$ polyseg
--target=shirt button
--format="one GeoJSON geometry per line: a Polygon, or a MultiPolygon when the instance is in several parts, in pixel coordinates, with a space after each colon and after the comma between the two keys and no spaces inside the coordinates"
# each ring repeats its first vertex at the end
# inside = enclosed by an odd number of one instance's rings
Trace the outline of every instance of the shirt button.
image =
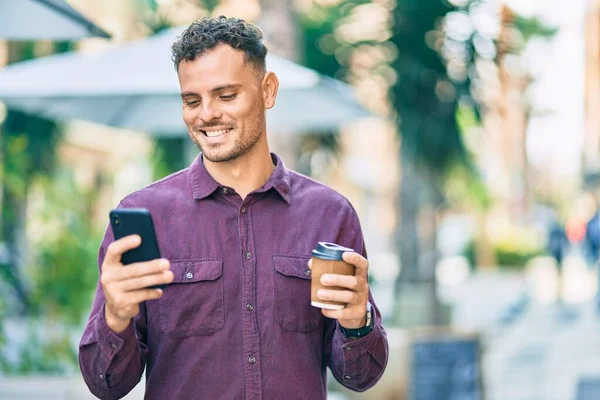
{"type": "Polygon", "coordinates": [[[347,375],[345,375],[344,378],[346,380],[351,380],[352,379],[351,376],[347,375]]]}
{"type": "Polygon", "coordinates": [[[241,210],[241,213],[244,214],[245,214],[247,210],[244,206],[241,210]]]}
{"type": "Polygon", "coordinates": [[[310,269],[306,269],[305,272],[306,275],[309,276],[311,275],[311,271],[310,269]]]}
{"type": "Polygon", "coordinates": [[[251,251],[250,253],[249,251],[245,253],[245,257],[246,259],[250,259],[252,256],[251,251]]]}
{"type": "Polygon", "coordinates": [[[226,194],[228,193],[228,188],[223,188],[222,191],[225,195],[226,194]]]}
{"type": "Polygon", "coordinates": [[[248,303],[247,306],[246,306],[249,311],[251,311],[255,308],[254,307],[251,303],[248,303]]]}
{"type": "Polygon", "coordinates": [[[346,349],[346,351],[348,351],[352,350],[352,347],[351,346],[347,346],[346,349]]]}
{"type": "Polygon", "coordinates": [[[101,379],[104,379],[104,376],[105,375],[101,374],[99,375],[101,379]]]}
{"type": "Polygon", "coordinates": [[[188,280],[193,278],[193,273],[189,272],[186,274],[186,277],[188,280]]]}
{"type": "Polygon", "coordinates": [[[111,347],[114,349],[117,349],[118,346],[117,345],[113,343],[112,345],[111,343],[111,347]]]}
{"type": "Polygon", "coordinates": [[[253,356],[250,356],[248,360],[250,362],[248,363],[255,364],[256,360],[257,359],[253,356]]]}

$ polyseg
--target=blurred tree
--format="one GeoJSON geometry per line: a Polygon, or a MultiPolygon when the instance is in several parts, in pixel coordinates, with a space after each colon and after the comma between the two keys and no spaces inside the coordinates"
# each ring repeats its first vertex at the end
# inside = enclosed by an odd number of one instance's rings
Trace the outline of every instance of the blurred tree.
{"type": "MultiPolygon", "coordinates": [[[[468,155],[463,144],[455,115],[462,96],[468,96],[469,82],[468,76],[461,82],[452,81],[448,75],[445,61],[440,53],[445,40],[443,28],[444,17],[456,8],[449,3],[439,0],[399,0],[393,12],[395,22],[394,31],[391,41],[397,47],[399,55],[393,64],[398,78],[391,91],[393,106],[397,113],[398,129],[401,140],[400,153],[402,177],[398,199],[399,218],[397,241],[402,268],[396,283],[396,292],[398,296],[402,293],[401,283],[405,282],[415,283],[424,279],[431,282],[434,291],[433,301],[437,301],[433,274],[437,259],[435,239],[437,211],[445,201],[441,189],[444,175],[456,163],[469,164],[468,155]],[[419,212],[424,209],[424,204],[429,206],[429,235],[421,241],[418,227],[419,212]]],[[[440,323],[440,316],[434,311],[434,323],[440,323]]],[[[472,61],[472,53],[467,57],[472,61]]]]}
{"type": "Polygon", "coordinates": [[[63,326],[77,326],[90,309],[93,294],[98,278],[98,270],[92,267],[97,259],[98,245],[102,239],[103,231],[94,228],[90,211],[97,198],[97,193],[101,190],[100,185],[92,186],[86,190],[80,189],[74,180],[72,172],[63,167],[44,179],[39,179],[34,190],[44,194],[42,203],[32,207],[29,218],[36,226],[37,235],[32,235],[30,242],[35,251],[35,263],[27,277],[33,284],[31,299],[39,314],[52,321],[56,321],[63,326]]]}
{"type": "Polygon", "coordinates": [[[499,89],[497,95],[483,101],[489,115],[501,122],[496,125],[496,135],[501,158],[503,162],[503,168],[506,172],[510,186],[506,192],[506,200],[518,219],[526,218],[532,201],[533,193],[530,183],[530,171],[526,148],[527,132],[532,115],[539,115],[547,112],[540,110],[534,110],[528,95],[529,88],[534,81],[534,77],[531,71],[524,67],[522,62],[516,62],[530,41],[535,38],[551,38],[556,35],[557,29],[544,24],[537,18],[527,18],[517,15],[508,6],[503,5],[500,10],[500,30],[496,43],[496,56],[494,61],[497,66],[499,89]]]}
{"type": "MultiPolygon", "coordinates": [[[[1,210],[2,228],[0,232],[0,238],[7,250],[8,258],[0,260],[0,277],[10,284],[27,312],[30,306],[29,288],[23,277],[23,269],[28,261],[28,251],[25,231],[27,211],[27,199],[30,187],[36,176],[47,174],[53,170],[55,162],[55,150],[61,131],[57,125],[47,120],[9,110],[0,130],[0,154],[2,158],[0,176],[2,180],[2,197],[1,210]]],[[[9,47],[9,63],[24,60],[43,55],[68,51],[71,47],[69,43],[33,42],[10,42],[9,47]]]]}
{"type": "Polygon", "coordinates": [[[373,40],[360,40],[356,42],[349,42],[339,34],[339,29],[347,24],[359,6],[372,3],[372,0],[343,0],[335,2],[321,2],[313,1],[300,15],[300,26],[303,33],[301,42],[303,58],[303,64],[325,75],[344,81],[348,81],[351,53],[361,44],[374,44],[373,40]]]}
{"type": "MultiPolygon", "coordinates": [[[[297,43],[301,53],[300,63],[325,75],[347,82],[350,74],[350,67],[349,62],[352,52],[357,50],[358,45],[372,42],[367,40],[356,43],[349,43],[339,36],[339,28],[345,25],[359,6],[372,3],[372,0],[343,0],[335,2],[327,2],[313,1],[297,14],[301,34],[297,43]]],[[[340,148],[338,132],[307,132],[297,139],[295,158],[296,162],[294,166],[298,171],[307,175],[322,175],[326,172],[323,168],[319,168],[317,164],[328,165],[335,165],[331,161],[339,156],[340,148]],[[320,161],[324,159],[328,162],[320,161]]]]}
{"type": "Polygon", "coordinates": [[[26,327],[26,337],[23,345],[18,348],[18,355],[16,357],[5,357],[0,350],[0,371],[2,375],[15,376],[48,374],[57,375],[73,375],[77,370],[77,360],[78,360],[76,348],[72,345],[70,333],[61,331],[59,326],[44,326],[38,321],[31,320],[26,327]]]}
{"type": "MultiPolygon", "coordinates": [[[[2,220],[1,239],[8,250],[8,257],[0,259],[0,278],[11,286],[22,305],[21,309],[11,309],[10,314],[26,313],[31,323],[26,343],[16,342],[3,331],[3,320],[6,314],[4,299],[0,305],[0,344],[9,345],[10,349],[0,346],[0,371],[13,374],[33,372],[63,372],[73,369],[77,362],[76,351],[71,345],[71,327],[80,323],[92,300],[91,295],[97,279],[97,269],[83,268],[94,261],[101,234],[91,232],[90,205],[95,199],[95,193],[84,197],[71,179],[68,184],[59,178],[56,151],[62,136],[62,129],[53,122],[18,112],[9,111],[0,129],[0,141],[2,195],[1,214],[2,220]]],[[[9,43],[9,57],[11,62],[69,50],[70,43],[9,43]]]]}
{"type": "MultiPolygon", "coordinates": [[[[476,177],[469,154],[463,142],[459,118],[470,114],[479,124],[482,102],[476,64],[479,59],[494,59],[496,54],[504,54],[506,43],[502,36],[495,38],[477,31],[470,17],[485,3],[478,0],[455,1],[435,0],[399,0],[393,12],[395,24],[391,42],[397,47],[399,55],[393,64],[398,78],[391,91],[392,102],[397,115],[398,130],[401,141],[400,157],[402,168],[402,180],[398,197],[399,221],[397,235],[397,242],[402,268],[396,283],[396,291],[400,297],[403,282],[414,283],[424,280],[431,284],[434,306],[433,323],[440,322],[434,278],[435,266],[437,262],[436,227],[438,210],[445,204],[444,182],[453,170],[467,172],[466,180],[476,177]],[[420,216],[426,216],[427,223],[419,224],[420,216]],[[425,225],[426,229],[419,229],[419,225],[425,225]]],[[[513,33],[517,32],[523,41],[510,47],[515,54],[521,52],[527,40],[535,36],[551,36],[555,30],[543,26],[539,20],[515,17],[513,33]]],[[[495,58],[496,62],[502,64],[501,59],[495,58]]]]}

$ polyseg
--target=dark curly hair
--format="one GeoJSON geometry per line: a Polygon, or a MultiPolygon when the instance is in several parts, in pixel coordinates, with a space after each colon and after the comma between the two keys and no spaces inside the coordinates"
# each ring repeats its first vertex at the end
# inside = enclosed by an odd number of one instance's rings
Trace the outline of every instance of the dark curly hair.
{"type": "Polygon", "coordinates": [[[237,50],[245,53],[245,61],[251,63],[261,71],[265,72],[267,48],[263,42],[263,35],[259,28],[241,19],[221,16],[215,18],[205,17],[191,24],[176,41],[172,46],[172,58],[176,71],[182,61],[190,61],[221,44],[226,44],[237,50]]]}

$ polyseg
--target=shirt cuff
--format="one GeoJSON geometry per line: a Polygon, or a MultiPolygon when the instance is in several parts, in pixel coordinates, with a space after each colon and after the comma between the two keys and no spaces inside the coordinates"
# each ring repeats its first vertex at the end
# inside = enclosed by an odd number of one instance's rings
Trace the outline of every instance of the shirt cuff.
{"type": "Polygon", "coordinates": [[[375,324],[372,331],[365,336],[357,339],[347,338],[343,335],[339,322],[336,322],[336,328],[333,340],[334,346],[341,348],[344,363],[351,363],[355,362],[369,352],[372,347],[380,340],[381,333],[381,329],[379,325],[375,324]]]}
{"type": "Polygon", "coordinates": [[[137,345],[137,338],[133,321],[132,319],[126,329],[119,333],[114,332],[108,325],[106,321],[104,312],[105,306],[103,306],[102,311],[98,316],[96,323],[96,330],[98,343],[100,351],[105,357],[109,364],[118,355],[124,355],[135,349],[137,345]]]}

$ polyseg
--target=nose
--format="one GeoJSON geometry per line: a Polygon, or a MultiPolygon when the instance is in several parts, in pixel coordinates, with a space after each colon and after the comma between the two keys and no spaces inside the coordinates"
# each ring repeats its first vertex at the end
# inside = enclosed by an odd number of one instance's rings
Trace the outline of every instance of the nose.
{"type": "Polygon", "coordinates": [[[222,116],[222,112],[217,108],[213,102],[206,101],[202,104],[200,113],[199,118],[205,123],[211,122],[216,119],[220,119],[222,116]]]}

